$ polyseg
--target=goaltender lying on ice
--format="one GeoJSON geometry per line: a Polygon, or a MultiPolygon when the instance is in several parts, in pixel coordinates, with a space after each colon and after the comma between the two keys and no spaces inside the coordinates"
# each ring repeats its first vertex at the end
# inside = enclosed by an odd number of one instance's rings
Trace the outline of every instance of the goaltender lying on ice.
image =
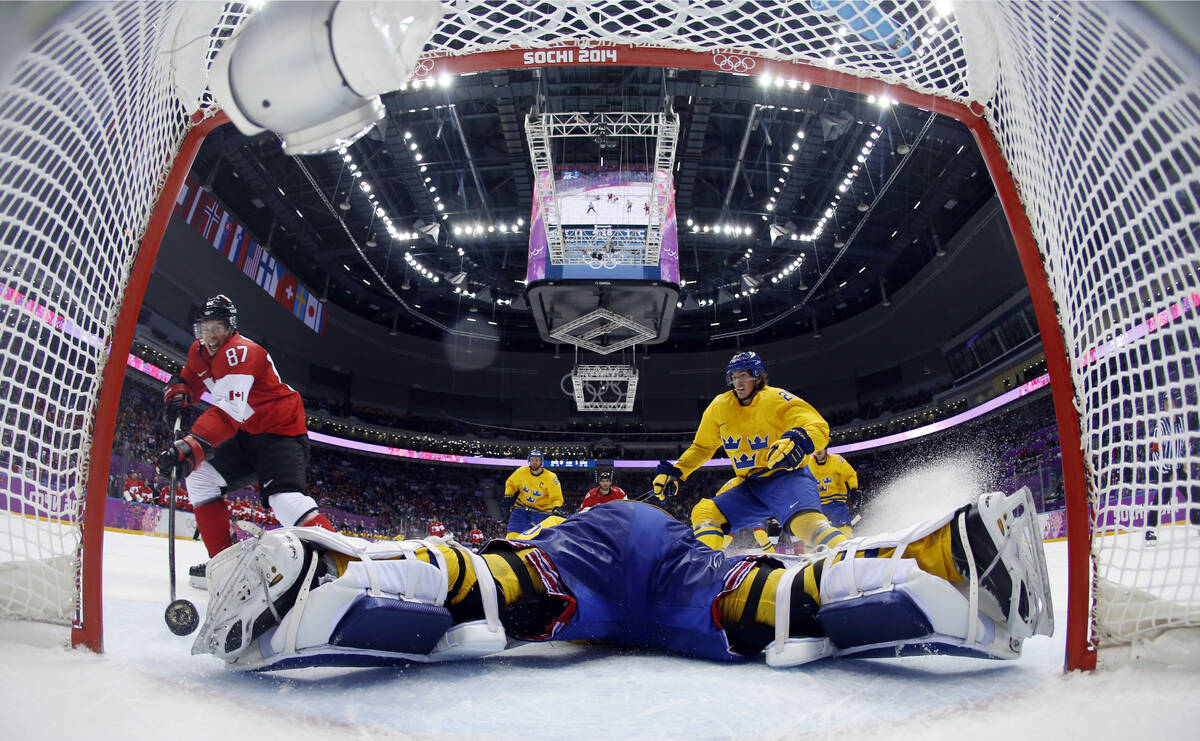
{"type": "Polygon", "coordinates": [[[373,543],[314,528],[283,528],[224,550],[207,565],[211,602],[192,653],[216,655],[234,669],[267,670],[321,665],[352,666],[475,658],[499,652],[519,641],[586,639],[715,660],[740,661],[764,652],[770,666],[792,666],[828,656],[896,656],[914,652],[955,654],[1000,659],[1018,658],[1025,638],[1053,633],[1053,620],[1045,558],[1033,501],[1026,488],[1014,494],[985,493],[976,502],[902,532],[850,540],[837,548],[799,557],[725,555],[701,545],[687,527],[652,505],[627,501],[608,502],[564,520],[554,518],[514,539],[492,541],[477,555],[456,543],[433,540],[373,543]]]}

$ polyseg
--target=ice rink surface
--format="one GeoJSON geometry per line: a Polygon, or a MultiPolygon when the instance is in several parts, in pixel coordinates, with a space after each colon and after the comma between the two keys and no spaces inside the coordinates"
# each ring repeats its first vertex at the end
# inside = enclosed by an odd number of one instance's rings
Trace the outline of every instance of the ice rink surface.
{"type": "MultiPolygon", "coordinates": [[[[162,617],[167,601],[167,542],[161,537],[108,532],[105,541],[105,655],[64,649],[65,627],[0,620],[0,659],[3,739],[85,738],[166,741],[189,739],[522,739],[528,741],[611,739],[882,739],[1193,738],[1200,672],[1146,664],[1085,675],[1062,673],[1067,582],[1065,542],[1047,544],[1057,622],[1055,636],[1026,641],[1023,658],[1010,662],[936,656],[881,660],[832,659],[789,670],[772,670],[762,661],[731,665],[597,647],[556,644],[529,645],[476,662],[373,669],[313,669],[261,675],[232,673],[216,658],[190,656],[191,638],[169,634],[162,617]]],[[[204,609],[205,594],[186,585],[186,567],[204,559],[201,543],[178,540],[180,596],[204,609]]],[[[1169,536],[1200,538],[1188,528],[1174,527],[1169,536]]]]}

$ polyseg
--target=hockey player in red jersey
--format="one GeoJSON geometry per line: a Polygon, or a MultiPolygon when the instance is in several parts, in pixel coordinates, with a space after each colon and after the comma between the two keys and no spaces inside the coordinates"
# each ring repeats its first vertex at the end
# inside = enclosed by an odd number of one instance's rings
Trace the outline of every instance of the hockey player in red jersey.
{"type": "MultiPolygon", "coordinates": [[[[189,432],[158,456],[158,471],[167,476],[172,469],[185,476],[200,533],[210,558],[233,544],[229,511],[224,494],[257,481],[264,506],[269,506],[281,524],[289,526],[316,526],[334,530],[311,496],[306,493],[309,447],[303,402],[297,391],[282,382],[269,354],[261,346],[238,333],[238,311],[230,299],[220,294],[207,300],[194,325],[196,340],[190,348],[186,364],[164,389],[164,413],[169,423],[207,390],[214,404],[197,418],[189,432]]],[[[192,585],[204,589],[204,563],[188,570],[192,585]]]]}
{"type": "Polygon", "coordinates": [[[145,481],[141,473],[137,472],[133,472],[126,479],[124,484],[123,495],[126,501],[151,504],[155,503],[153,490],[145,481]]]}
{"type": "Polygon", "coordinates": [[[434,537],[444,537],[446,534],[446,526],[439,520],[435,520],[428,526],[428,535],[434,537]]]}
{"type": "Polygon", "coordinates": [[[598,475],[598,485],[589,490],[581,504],[580,513],[599,504],[611,501],[626,499],[627,495],[621,488],[612,484],[613,478],[611,472],[603,471],[598,475]]]}
{"type": "Polygon", "coordinates": [[[485,537],[482,531],[476,527],[471,530],[469,534],[469,543],[473,551],[477,553],[483,545],[485,541],[485,537]]]}
{"type": "MultiPolygon", "coordinates": [[[[175,494],[175,506],[178,511],[193,511],[188,491],[182,486],[177,486],[175,494]]],[[[157,503],[164,508],[170,506],[170,485],[163,485],[160,490],[157,503]]]]}

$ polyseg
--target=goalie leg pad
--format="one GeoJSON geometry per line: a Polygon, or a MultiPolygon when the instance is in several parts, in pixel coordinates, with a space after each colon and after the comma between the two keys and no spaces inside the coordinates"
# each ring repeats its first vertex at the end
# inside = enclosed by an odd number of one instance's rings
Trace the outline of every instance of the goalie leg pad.
{"type": "Polygon", "coordinates": [[[359,666],[478,657],[503,650],[508,642],[499,621],[497,594],[484,559],[472,555],[469,560],[479,576],[484,620],[453,625],[453,618],[444,605],[447,593],[445,557],[435,547],[429,550],[439,566],[412,557],[412,552],[429,544],[413,541],[371,544],[315,528],[282,528],[223,552],[210,563],[210,576],[217,579],[204,624],[192,649],[192,654],[209,653],[223,659],[233,668],[243,670],[281,669],[308,666],[359,666]],[[336,567],[329,551],[364,559],[347,563],[345,572],[335,580],[336,567]]]}
{"type": "Polygon", "coordinates": [[[449,612],[444,606],[382,596],[370,596],[344,577],[313,590],[303,610],[292,610],[277,627],[265,634],[249,651],[229,663],[234,669],[259,671],[319,666],[364,666],[387,665],[410,661],[427,662],[477,658],[504,650],[508,639],[502,629],[492,630],[484,619],[455,625],[449,612]]]}
{"type": "Polygon", "coordinates": [[[334,646],[392,653],[425,655],[431,653],[453,622],[449,612],[445,607],[376,596],[365,596],[354,603],[342,618],[330,638],[329,643],[334,646]]]}
{"type": "Polygon", "coordinates": [[[870,653],[877,655],[897,655],[934,649],[993,658],[1014,658],[1020,654],[1020,639],[1014,639],[990,618],[975,614],[966,598],[949,582],[921,571],[914,559],[846,559],[826,567],[821,586],[822,607],[817,614],[818,620],[836,648],[838,655],[870,653]]]}

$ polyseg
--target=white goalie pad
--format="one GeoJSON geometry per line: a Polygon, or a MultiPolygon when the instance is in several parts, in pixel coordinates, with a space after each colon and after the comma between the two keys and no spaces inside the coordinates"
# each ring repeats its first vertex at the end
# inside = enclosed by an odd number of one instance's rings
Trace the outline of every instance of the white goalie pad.
{"type": "Polygon", "coordinates": [[[910,646],[934,646],[997,658],[1014,658],[1020,655],[1023,638],[1053,633],[1053,618],[1046,562],[1031,492],[1025,487],[1011,495],[992,493],[981,495],[970,512],[979,514],[979,522],[974,524],[979,552],[972,552],[967,524],[968,513],[962,510],[916,524],[904,531],[853,539],[832,550],[825,549],[798,557],[779,556],[788,566],[776,598],[776,639],[765,650],[769,666],[792,666],[828,656],[893,651],[898,654],[910,646]],[[835,640],[787,636],[791,582],[805,566],[823,560],[820,616],[829,618],[836,612],[839,620],[852,625],[835,640]],[[948,525],[955,528],[964,549],[969,572],[955,585],[920,570],[915,560],[901,558],[906,546],[948,525]],[[928,621],[924,637],[915,626],[910,637],[888,639],[887,623],[928,621]],[[1002,569],[1011,583],[1011,591],[995,596],[995,569],[1002,569]],[[892,558],[855,558],[859,553],[880,549],[894,549],[892,558]],[[1007,597],[1008,609],[1002,609],[1000,597],[1007,597]]]}
{"type": "Polygon", "coordinates": [[[990,618],[977,612],[963,594],[947,581],[922,571],[914,559],[846,559],[827,568],[822,579],[820,621],[830,634],[836,649],[833,655],[848,655],[914,646],[937,646],[957,648],[995,658],[1017,658],[1020,654],[1021,642],[990,618]]]}
{"type": "Polygon", "coordinates": [[[453,626],[444,604],[447,596],[446,565],[439,550],[429,547],[437,565],[410,557],[417,549],[435,544],[416,541],[373,543],[314,528],[283,528],[225,550],[209,563],[208,574],[214,586],[206,619],[192,648],[192,654],[212,653],[238,669],[256,670],[312,665],[356,665],[399,661],[436,661],[481,656],[503,650],[508,642],[499,621],[495,585],[483,559],[467,553],[478,576],[486,619],[453,626]],[[324,576],[318,581],[322,560],[332,550],[354,558],[340,577],[324,576]],[[411,631],[415,640],[405,641],[405,631],[411,631]],[[403,650],[418,645],[422,650],[403,650]]]}

